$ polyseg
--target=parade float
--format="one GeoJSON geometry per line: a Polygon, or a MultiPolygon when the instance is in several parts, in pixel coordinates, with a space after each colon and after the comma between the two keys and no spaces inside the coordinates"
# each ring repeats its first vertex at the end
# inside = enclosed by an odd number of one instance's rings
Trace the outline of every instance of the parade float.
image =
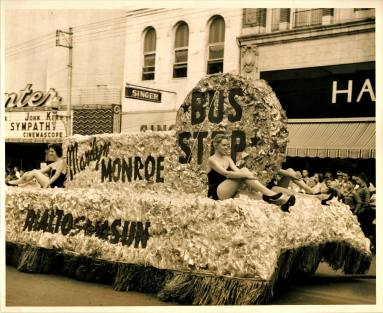
{"type": "Polygon", "coordinates": [[[292,276],[314,273],[320,262],[325,261],[335,269],[342,269],[346,274],[366,273],[371,262],[370,241],[363,235],[357,220],[348,207],[335,199],[325,206],[315,197],[297,196],[296,204],[284,213],[278,206],[264,202],[261,197],[244,189],[237,198],[219,201],[207,198],[206,160],[213,153],[212,138],[219,133],[227,133],[231,142],[231,157],[240,167],[245,166],[255,173],[262,183],[267,183],[280,168],[283,161],[288,140],[287,119],[276,96],[266,82],[229,74],[216,74],[202,79],[188,95],[178,111],[175,130],[168,132],[125,133],[88,136],[75,135],[66,139],[64,148],[68,169],[65,189],[51,189],[8,187],[6,191],[6,250],[7,262],[22,271],[42,273],[59,273],[82,280],[112,284],[115,290],[125,291],[129,290],[156,293],[160,299],[186,304],[261,304],[270,302],[279,284],[292,276]]]}

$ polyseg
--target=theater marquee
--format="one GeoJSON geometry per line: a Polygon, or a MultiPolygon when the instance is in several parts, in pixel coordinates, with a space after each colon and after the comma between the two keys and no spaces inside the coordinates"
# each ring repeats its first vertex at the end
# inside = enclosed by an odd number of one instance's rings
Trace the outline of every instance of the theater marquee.
{"type": "Polygon", "coordinates": [[[45,141],[52,139],[57,140],[65,137],[65,121],[63,115],[65,115],[64,111],[53,114],[53,112],[47,111],[37,111],[35,112],[31,111],[29,112],[6,112],[5,121],[5,136],[7,141],[13,141],[11,140],[20,141],[18,140],[25,141],[39,141],[38,139],[45,141]]]}
{"type": "Polygon", "coordinates": [[[54,98],[58,96],[57,92],[53,87],[46,91],[37,91],[32,88],[32,84],[27,84],[26,87],[18,92],[5,93],[5,138],[7,142],[43,142],[62,141],[66,134],[66,121],[65,119],[66,111],[55,111],[50,108],[50,103],[54,98]]]}

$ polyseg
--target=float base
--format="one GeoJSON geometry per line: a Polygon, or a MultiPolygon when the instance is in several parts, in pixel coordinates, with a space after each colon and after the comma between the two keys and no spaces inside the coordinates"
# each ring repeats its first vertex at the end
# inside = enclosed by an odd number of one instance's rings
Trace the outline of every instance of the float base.
{"type": "Polygon", "coordinates": [[[308,246],[285,251],[281,254],[278,260],[278,265],[271,279],[267,281],[250,278],[240,278],[170,270],[135,264],[118,263],[75,254],[70,252],[6,242],[6,264],[16,267],[18,270],[26,272],[63,275],[80,280],[107,284],[119,291],[135,291],[149,293],[156,293],[159,298],[165,301],[171,301],[183,304],[203,305],[266,304],[270,302],[274,294],[282,283],[286,283],[293,277],[297,277],[303,274],[311,274],[315,272],[320,262],[325,261],[335,269],[342,269],[347,274],[364,274],[368,269],[371,262],[371,256],[359,252],[345,243],[328,243],[315,246],[308,246]]]}

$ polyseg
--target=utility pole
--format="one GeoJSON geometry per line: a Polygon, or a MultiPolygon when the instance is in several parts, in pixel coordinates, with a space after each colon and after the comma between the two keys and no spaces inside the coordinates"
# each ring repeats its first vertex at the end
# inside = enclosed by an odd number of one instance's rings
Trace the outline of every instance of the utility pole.
{"type": "Polygon", "coordinates": [[[59,46],[67,48],[69,53],[68,58],[68,72],[67,95],[67,103],[66,124],[66,135],[69,136],[71,135],[71,105],[72,83],[72,75],[73,41],[73,34],[71,26],[68,31],[56,30],[56,46],[59,46]]]}

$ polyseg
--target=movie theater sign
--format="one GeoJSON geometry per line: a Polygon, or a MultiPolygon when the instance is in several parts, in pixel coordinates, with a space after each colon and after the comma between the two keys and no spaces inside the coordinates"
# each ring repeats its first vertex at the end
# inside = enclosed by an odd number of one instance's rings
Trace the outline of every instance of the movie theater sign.
{"type": "Polygon", "coordinates": [[[48,92],[38,91],[33,91],[32,84],[27,84],[25,88],[18,93],[13,92],[5,94],[5,133],[6,141],[38,142],[61,141],[65,135],[65,111],[52,111],[49,105],[51,100],[57,96],[57,92],[52,87],[48,92]]]}

